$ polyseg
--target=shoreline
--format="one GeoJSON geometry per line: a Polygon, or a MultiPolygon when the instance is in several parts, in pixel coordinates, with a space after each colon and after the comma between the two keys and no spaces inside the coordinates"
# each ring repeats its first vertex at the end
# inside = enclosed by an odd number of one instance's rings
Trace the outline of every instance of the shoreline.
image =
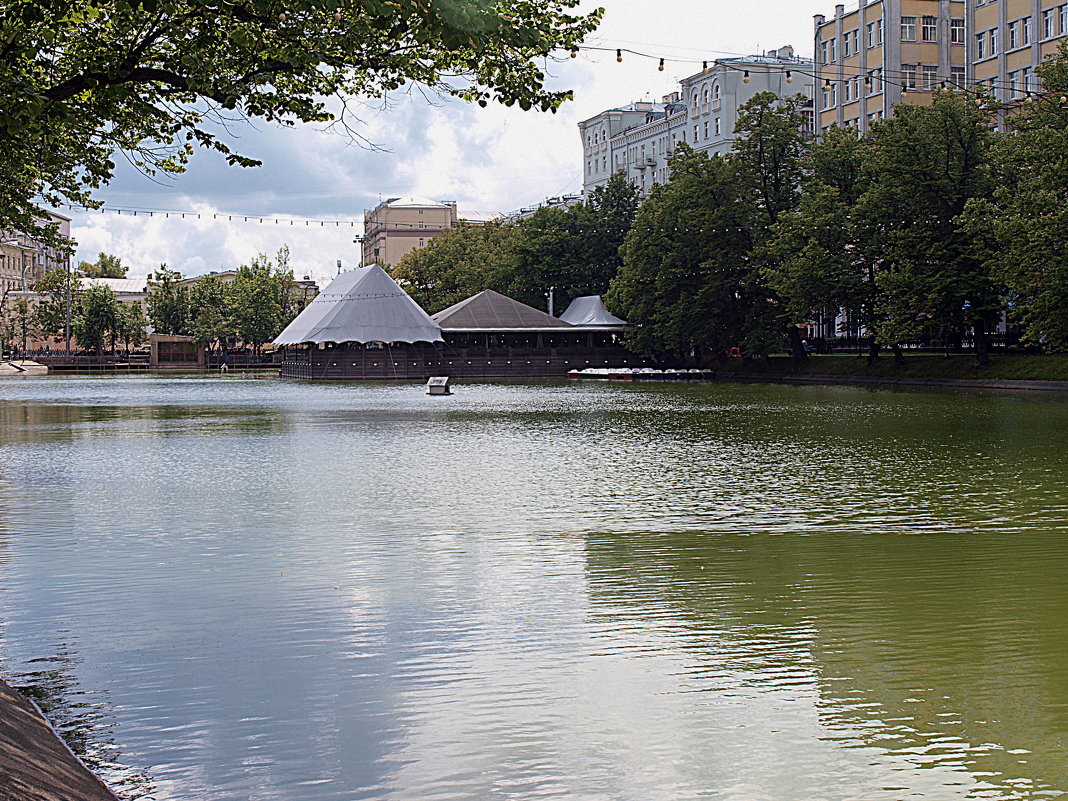
{"type": "Polygon", "coordinates": [[[765,383],[807,385],[835,385],[961,389],[986,389],[1037,392],[1068,395],[1068,381],[1058,381],[1023,379],[991,379],[925,378],[911,377],[802,374],[751,373],[727,371],[716,371],[714,381],[724,383],[765,383]]]}
{"type": "Polygon", "coordinates": [[[37,706],[0,678],[0,785],[2,797],[11,801],[118,801],[118,797],[94,774],[88,769],[59,736],[37,706]]]}

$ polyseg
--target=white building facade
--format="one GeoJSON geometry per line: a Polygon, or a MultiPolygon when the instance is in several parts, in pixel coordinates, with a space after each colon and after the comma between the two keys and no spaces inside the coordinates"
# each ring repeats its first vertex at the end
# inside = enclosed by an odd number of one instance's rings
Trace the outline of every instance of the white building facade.
{"type": "Polygon", "coordinates": [[[697,151],[726,155],[734,144],[739,108],[760,92],[772,92],[782,98],[802,94],[811,104],[814,90],[813,61],[795,56],[791,46],[764,55],[724,59],[709,63],[708,68],[680,81],[680,91],[663,98],[662,102],[637,102],[603,112],[579,124],[584,150],[584,193],[605,184],[613,173],[620,172],[645,195],[657,184],[666,182],[670,177],[669,159],[680,141],[697,151]]]}

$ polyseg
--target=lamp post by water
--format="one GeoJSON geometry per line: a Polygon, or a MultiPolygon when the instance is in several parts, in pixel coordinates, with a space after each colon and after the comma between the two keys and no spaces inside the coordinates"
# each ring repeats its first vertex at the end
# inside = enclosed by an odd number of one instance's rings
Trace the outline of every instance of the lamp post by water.
{"type": "Polygon", "coordinates": [[[65,327],[64,331],[65,341],[65,356],[69,358],[70,354],[71,320],[71,261],[69,252],[66,257],[65,310],[65,327]]]}

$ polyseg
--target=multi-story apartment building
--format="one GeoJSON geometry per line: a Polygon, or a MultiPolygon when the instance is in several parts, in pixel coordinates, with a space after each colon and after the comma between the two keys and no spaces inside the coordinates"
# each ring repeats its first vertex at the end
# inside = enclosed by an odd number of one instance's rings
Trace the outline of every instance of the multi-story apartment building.
{"type": "MultiPolygon", "coordinates": [[[[35,281],[51,268],[67,265],[67,254],[42,243],[33,233],[0,231],[0,294],[5,290],[28,291],[35,281]]],[[[58,224],[59,234],[69,240],[71,219],[53,212],[41,210],[47,221],[58,224]]]]}
{"type": "Polygon", "coordinates": [[[372,210],[364,210],[364,235],[362,239],[362,264],[377,263],[388,266],[396,265],[408,252],[427,245],[434,236],[453,228],[460,222],[478,225],[485,224],[500,217],[496,212],[476,211],[458,214],[456,202],[451,201],[437,201],[410,197],[394,198],[382,202],[372,210]]]}
{"type": "Polygon", "coordinates": [[[404,255],[417,248],[425,246],[433,237],[456,226],[458,219],[457,208],[455,202],[438,202],[409,196],[402,198],[393,198],[382,202],[372,210],[364,210],[363,264],[376,263],[390,266],[397,264],[404,255]]]}
{"type": "Polygon", "coordinates": [[[658,183],[665,183],[671,175],[667,162],[678,142],[685,142],[697,151],[725,154],[732,148],[739,109],[757,93],[770,91],[782,97],[801,94],[811,100],[814,86],[812,60],[795,56],[791,46],[763,55],[723,59],[709,63],[708,68],[680,81],[680,91],[664,97],[662,102],[641,101],[603,112],[579,124],[585,155],[583,188],[585,193],[607,182],[612,173],[620,172],[646,195],[658,183]]]}
{"type": "Polygon", "coordinates": [[[833,125],[866,130],[873,123],[890,115],[895,105],[904,102],[921,104],[930,103],[935,91],[948,86],[964,87],[967,83],[967,62],[966,8],[964,0],[860,0],[859,6],[848,11],[844,5],[837,5],[833,19],[818,14],[815,18],[815,53],[817,68],[816,117],[820,134],[833,125]]]}
{"type": "Polygon", "coordinates": [[[997,124],[1004,129],[1005,117],[1031,94],[1041,90],[1035,71],[1068,34],[1068,2],[1061,0],[861,0],[857,9],[838,5],[831,20],[821,15],[815,16],[815,42],[818,84],[816,97],[818,125],[821,132],[834,124],[865,129],[873,122],[889,115],[898,103],[930,103],[933,92],[944,87],[984,91],[1003,104],[997,124]]]}
{"type": "Polygon", "coordinates": [[[1060,43],[1068,34],[1068,4],[1063,0],[968,0],[967,21],[969,77],[974,87],[984,89],[1005,105],[1000,114],[999,125],[1004,128],[1004,118],[1032,93],[1041,90],[1035,71],[1041,62],[1057,51],[1060,43]]]}

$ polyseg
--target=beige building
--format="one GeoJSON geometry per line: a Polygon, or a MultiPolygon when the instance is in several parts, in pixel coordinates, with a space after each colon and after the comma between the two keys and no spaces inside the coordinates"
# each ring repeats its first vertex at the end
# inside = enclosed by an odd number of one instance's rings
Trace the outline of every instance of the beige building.
{"type": "Polygon", "coordinates": [[[455,227],[459,220],[455,202],[438,202],[409,196],[402,198],[393,198],[379,204],[374,210],[364,210],[363,264],[377,263],[388,266],[396,265],[407,253],[424,246],[437,234],[455,227]]]}
{"type": "Polygon", "coordinates": [[[815,52],[817,69],[816,106],[817,132],[822,133],[834,125],[865,130],[873,123],[890,115],[894,106],[903,103],[929,104],[935,91],[945,87],[964,87],[969,83],[965,0],[860,0],[858,7],[836,6],[834,16],[829,19],[822,15],[815,16],[815,52]]]}
{"type": "MultiPolygon", "coordinates": [[[[5,290],[18,291],[26,291],[50,268],[67,266],[67,255],[45,245],[29,233],[2,231],[0,235],[0,294],[5,290]]],[[[48,211],[44,211],[50,220],[58,224],[60,234],[69,239],[70,235],[70,218],[48,211]]]]}
{"type": "Polygon", "coordinates": [[[1068,33],[1068,3],[1049,0],[969,0],[967,18],[970,78],[975,86],[985,88],[993,97],[1007,105],[998,123],[1004,128],[1004,117],[1028,97],[1028,93],[1041,90],[1035,70],[1042,61],[1057,52],[1060,43],[1068,33]]]}

